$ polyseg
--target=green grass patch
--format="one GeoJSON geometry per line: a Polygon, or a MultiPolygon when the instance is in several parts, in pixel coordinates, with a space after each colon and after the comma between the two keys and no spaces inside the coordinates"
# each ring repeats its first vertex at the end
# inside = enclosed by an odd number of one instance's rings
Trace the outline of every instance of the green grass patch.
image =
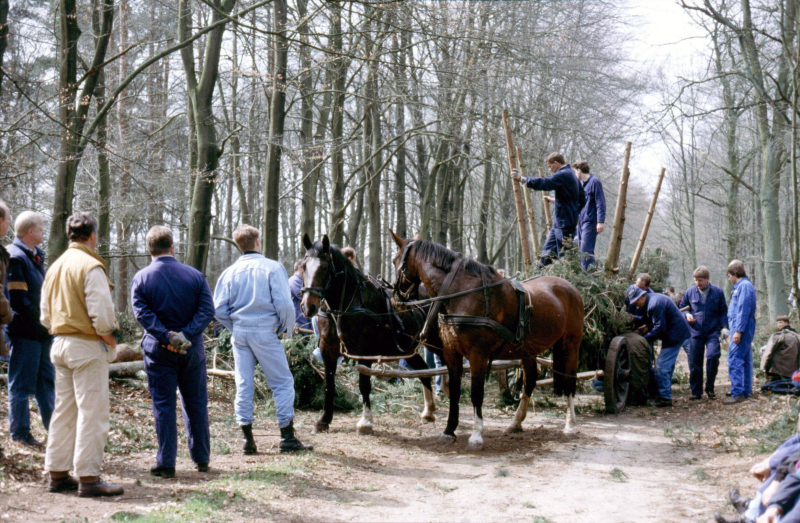
{"type": "Polygon", "coordinates": [[[624,483],[627,482],[628,476],[624,471],[616,467],[609,472],[613,480],[624,483]]]}
{"type": "Polygon", "coordinates": [[[143,514],[129,511],[118,512],[112,515],[111,520],[117,522],[156,523],[183,523],[187,521],[198,522],[208,522],[224,521],[229,519],[228,509],[242,499],[239,495],[231,495],[226,492],[218,491],[214,492],[195,492],[181,506],[169,507],[159,511],[155,511],[143,514]]]}

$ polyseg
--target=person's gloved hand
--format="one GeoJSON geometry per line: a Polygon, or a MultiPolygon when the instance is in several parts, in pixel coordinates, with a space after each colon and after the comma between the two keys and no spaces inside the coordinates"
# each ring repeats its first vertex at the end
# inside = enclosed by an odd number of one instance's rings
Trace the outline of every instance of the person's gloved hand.
{"type": "Polygon", "coordinates": [[[527,182],[527,178],[523,177],[520,176],[518,169],[512,169],[511,171],[511,175],[512,179],[513,179],[519,183],[523,184],[527,182]]]}
{"type": "Polygon", "coordinates": [[[170,346],[172,351],[182,355],[187,354],[186,349],[192,346],[192,344],[185,336],[182,332],[177,333],[169,331],[169,336],[170,346]]]}

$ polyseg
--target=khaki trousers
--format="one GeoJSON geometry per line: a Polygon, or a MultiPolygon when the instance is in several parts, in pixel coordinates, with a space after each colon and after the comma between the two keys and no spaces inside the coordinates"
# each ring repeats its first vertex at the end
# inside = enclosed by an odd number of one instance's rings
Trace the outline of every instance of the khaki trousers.
{"type": "Polygon", "coordinates": [[[116,357],[115,349],[106,348],[105,344],[99,341],[92,341],[70,336],[56,336],[51,351],[51,358],[56,370],[55,393],[55,408],[51,421],[48,436],[45,466],[47,471],[73,471],[78,477],[99,476],[109,428],[109,412],[108,363],[116,357]]]}

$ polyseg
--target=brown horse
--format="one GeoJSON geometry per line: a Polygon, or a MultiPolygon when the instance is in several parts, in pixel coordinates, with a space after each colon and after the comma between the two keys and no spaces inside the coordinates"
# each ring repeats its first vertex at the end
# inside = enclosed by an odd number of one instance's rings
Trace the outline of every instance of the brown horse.
{"type": "Polygon", "coordinates": [[[396,272],[395,299],[407,301],[415,296],[421,282],[431,296],[449,295],[472,290],[476,291],[440,301],[439,329],[450,380],[450,407],[447,426],[439,440],[454,443],[458,424],[460,386],[463,370],[463,357],[469,360],[472,379],[471,397],[475,413],[475,426],[468,444],[468,449],[479,450],[483,447],[483,424],[482,407],[485,381],[492,359],[522,359],[524,392],[514,420],[506,432],[519,432],[527,413],[537,376],[536,356],[553,348],[554,391],[558,395],[565,395],[568,399],[565,433],[575,433],[574,395],[576,388],[579,351],[583,333],[584,309],[582,297],[576,288],[566,280],[555,277],[542,277],[524,282],[524,293],[519,293],[526,302],[521,308],[517,292],[510,282],[491,285],[504,280],[494,268],[469,259],[462,259],[461,255],[433,242],[402,239],[390,232],[399,249],[393,261],[396,272]],[[531,318],[515,337],[519,322],[527,320],[528,314],[519,314],[526,304],[531,318]]]}
{"type": "MultiPolygon", "coordinates": [[[[338,247],[330,244],[326,234],[320,242],[312,243],[308,235],[304,235],[303,244],[307,250],[304,257],[303,296],[301,307],[306,318],[318,315],[319,344],[325,368],[325,395],[323,411],[315,426],[315,432],[326,432],[333,418],[336,366],[343,349],[354,359],[369,367],[374,361],[362,357],[409,355],[406,360],[413,369],[419,370],[428,368],[423,358],[415,352],[418,342],[416,337],[424,320],[424,314],[416,309],[400,313],[393,308],[386,290],[365,276],[344,257],[338,247]]],[[[363,402],[363,414],[357,425],[358,434],[372,434],[373,420],[370,401],[371,383],[369,376],[361,374],[358,380],[363,402]]],[[[425,405],[421,418],[425,421],[434,421],[435,408],[430,378],[421,378],[425,405]]]]}

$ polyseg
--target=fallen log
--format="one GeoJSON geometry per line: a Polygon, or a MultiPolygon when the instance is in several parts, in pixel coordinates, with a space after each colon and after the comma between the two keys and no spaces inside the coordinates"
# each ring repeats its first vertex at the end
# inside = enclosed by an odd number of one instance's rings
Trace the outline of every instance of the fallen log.
{"type": "Polygon", "coordinates": [[[235,379],[235,371],[227,371],[216,369],[207,369],[207,375],[219,377],[232,380],[235,379]]]}
{"type": "Polygon", "coordinates": [[[109,364],[109,377],[113,378],[134,377],[138,371],[144,371],[144,361],[141,360],[137,361],[118,363],[113,363],[109,364]]]}

